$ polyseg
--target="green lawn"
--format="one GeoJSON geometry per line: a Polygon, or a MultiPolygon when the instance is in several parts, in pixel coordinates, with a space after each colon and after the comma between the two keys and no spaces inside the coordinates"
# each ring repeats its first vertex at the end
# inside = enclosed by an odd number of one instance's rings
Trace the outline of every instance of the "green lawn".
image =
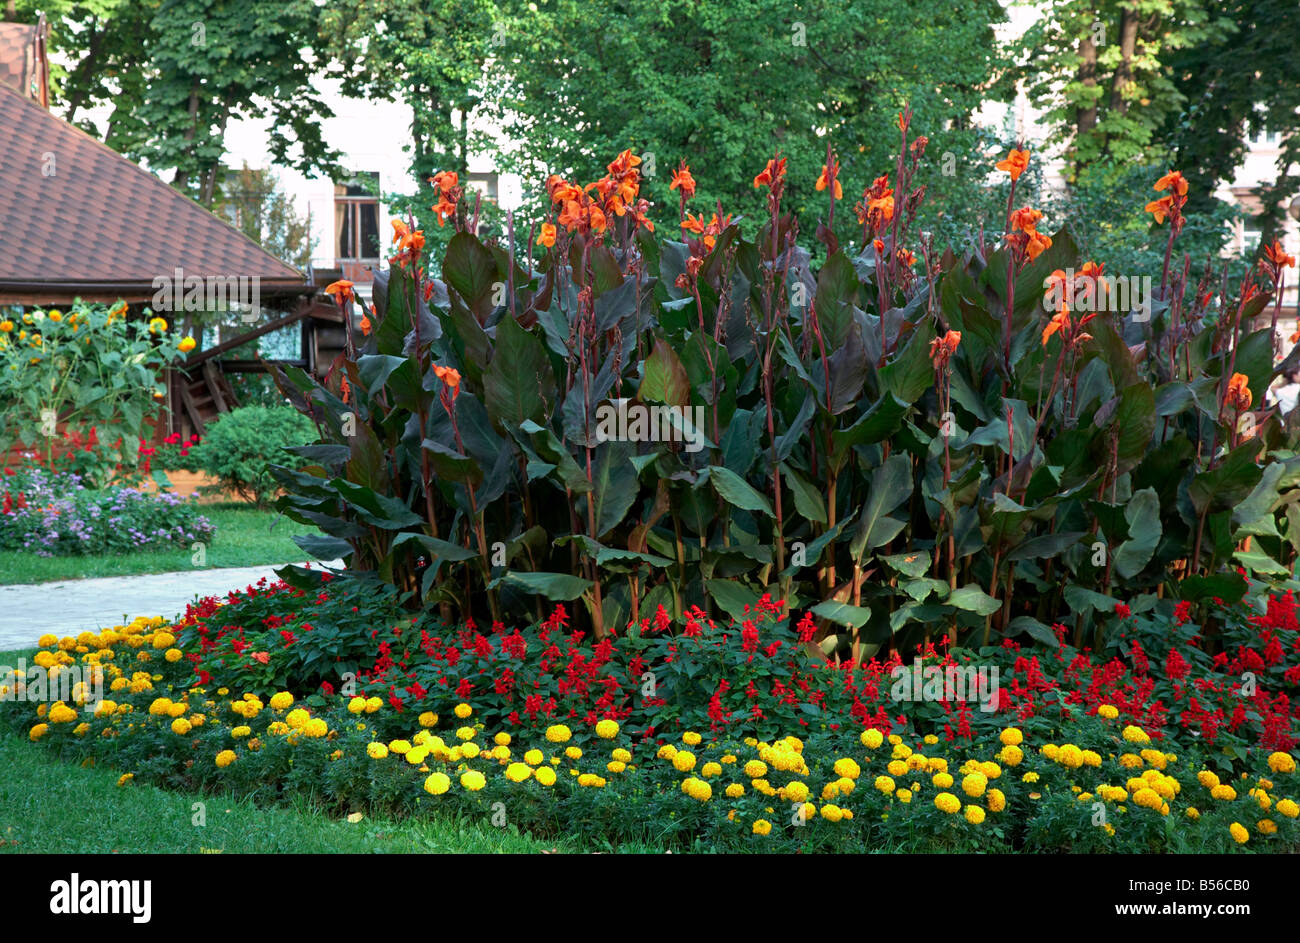
{"type": "MultiPolygon", "coordinates": [[[[201,506],[201,511],[215,525],[216,531],[211,545],[206,548],[206,567],[241,567],[298,562],[311,558],[289,539],[293,536],[319,533],[313,528],[293,521],[272,510],[260,511],[242,503],[221,503],[201,506]]],[[[174,550],[61,557],[41,557],[22,551],[0,551],[0,570],[6,584],[25,584],[68,579],[157,573],[192,569],[192,550],[180,548],[174,550]]]]}
{"type": "Polygon", "coordinates": [[[442,819],[409,819],[398,822],[365,819],[355,824],[330,818],[312,810],[305,800],[296,808],[260,809],[247,801],[168,790],[137,784],[118,787],[118,771],[74,766],[54,758],[47,750],[4,731],[0,741],[0,852],[23,853],[414,853],[533,853],[570,850],[553,842],[541,843],[507,829],[442,819]],[[192,824],[199,801],[205,804],[205,825],[192,824]]]}

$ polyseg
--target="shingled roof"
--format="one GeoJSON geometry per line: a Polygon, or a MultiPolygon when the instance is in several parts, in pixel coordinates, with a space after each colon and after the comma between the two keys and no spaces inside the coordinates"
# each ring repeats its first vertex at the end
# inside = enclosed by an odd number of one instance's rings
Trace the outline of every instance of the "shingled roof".
{"type": "Polygon", "coordinates": [[[36,55],[37,39],[44,24],[0,23],[0,83],[6,84],[18,90],[23,94],[34,99],[39,95],[36,55]]]}
{"type": "Polygon", "coordinates": [[[258,276],[262,296],[312,293],[306,277],[182,194],[90,136],[0,82],[0,302],[35,303],[67,299],[144,301],[153,296],[155,277],[172,277],[178,268],[187,277],[258,276]]]}

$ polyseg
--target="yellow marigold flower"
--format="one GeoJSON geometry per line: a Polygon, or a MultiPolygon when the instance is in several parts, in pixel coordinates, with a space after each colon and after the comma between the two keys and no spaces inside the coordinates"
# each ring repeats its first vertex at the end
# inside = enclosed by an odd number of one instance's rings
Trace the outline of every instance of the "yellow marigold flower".
{"type": "Polygon", "coordinates": [[[896,759],[888,763],[886,768],[888,773],[892,776],[897,777],[903,777],[908,771],[908,765],[904,760],[896,759]]]}
{"type": "Polygon", "coordinates": [[[869,749],[873,750],[879,748],[884,741],[884,736],[880,731],[874,728],[864,730],[860,736],[860,742],[869,749]]]}
{"type": "Polygon", "coordinates": [[[424,785],[425,791],[432,795],[442,795],[449,791],[451,782],[449,777],[445,773],[439,772],[435,772],[426,778],[424,785]]]}
{"type": "Polygon", "coordinates": [[[961,810],[961,801],[953,794],[946,792],[941,792],[935,796],[934,803],[939,810],[948,814],[954,814],[961,810]]]}
{"type": "Polygon", "coordinates": [[[820,816],[830,822],[835,823],[841,821],[843,817],[843,811],[837,806],[833,804],[827,803],[820,809],[820,816]]]}
{"type": "Polygon", "coordinates": [[[388,745],[389,751],[399,755],[403,755],[408,752],[412,747],[409,741],[402,739],[397,739],[392,741],[388,745]]]}
{"type": "Polygon", "coordinates": [[[304,735],[313,738],[321,738],[328,735],[328,726],[326,722],[319,718],[311,718],[301,728],[304,735]]]}
{"type": "Polygon", "coordinates": [[[49,729],[48,724],[44,723],[38,723],[29,730],[29,739],[34,742],[38,740],[46,734],[49,729]]]}
{"type": "Polygon", "coordinates": [[[576,761],[582,757],[583,752],[578,746],[571,746],[565,749],[565,755],[568,759],[576,761]]]}
{"type": "Polygon", "coordinates": [[[1194,821],[1199,819],[1200,815],[1199,811],[1194,807],[1188,807],[1185,811],[1186,816],[1194,821]]]}
{"type": "Polygon", "coordinates": [[[1012,727],[1004,729],[999,736],[1000,742],[1005,746],[1019,746],[1023,741],[1023,733],[1017,728],[1012,727]]]}
{"type": "Polygon", "coordinates": [[[727,786],[724,791],[725,795],[729,798],[739,798],[743,796],[745,791],[743,785],[738,783],[732,783],[727,786]]]}
{"type": "Polygon", "coordinates": [[[494,735],[493,742],[498,746],[508,746],[512,741],[510,734],[503,731],[494,735]]]}
{"type": "Polygon", "coordinates": [[[690,777],[682,783],[683,791],[690,797],[702,802],[709,801],[712,796],[712,790],[710,785],[702,780],[694,777],[690,777]]]}
{"type": "Polygon", "coordinates": [[[772,829],[771,823],[764,819],[759,819],[754,821],[752,828],[752,833],[756,835],[763,836],[769,835],[772,829]]]}
{"type": "Polygon", "coordinates": [[[1000,761],[1010,767],[1018,766],[1023,760],[1024,756],[1023,752],[1019,746],[1009,745],[1002,748],[997,755],[1000,761]]]}
{"type": "Polygon", "coordinates": [[[1150,743],[1150,738],[1148,734],[1139,727],[1132,725],[1127,725],[1122,732],[1122,736],[1125,741],[1131,743],[1144,745],[1150,743]]]}
{"type": "MultiPolygon", "coordinates": [[[[439,718],[437,714],[431,711],[423,711],[418,718],[418,722],[422,727],[429,728],[436,726],[439,718]]],[[[364,700],[355,697],[353,700],[362,700],[361,708],[364,709],[364,700]]],[[[348,709],[351,710],[351,702],[348,709]]]]}
{"type": "Polygon", "coordinates": [[[533,776],[542,786],[552,786],[556,780],[556,774],[553,768],[547,766],[543,766],[538,768],[534,771],[533,776]]]}
{"type": "Polygon", "coordinates": [[[237,738],[243,738],[251,735],[251,727],[244,725],[233,727],[230,732],[232,737],[237,738]]]}
{"type": "Polygon", "coordinates": [[[462,702],[456,705],[453,712],[456,717],[460,719],[465,719],[470,717],[473,713],[473,708],[467,703],[462,702]]]}
{"type": "Polygon", "coordinates": [[[934,757],[927,760],[926,769],[932,773],[948,773],[948,763],[946,759],[941,757],[934,757]]]}
{"type": "Polygon", "coordinates": [[[672,759],[674,768],[681,772],[687,772],[695,768],[696,762],[696,758],[694,754],[689,751],[682,750],[677,752],[672,759]]]}
{"type": "Polygon", "coordinates": [[[294,704],[295,699],[289,692],[280,692],[272,696],[269,703],[272,709],[277,710],[286,710],[294,704]]]}
{"type": "Polygon", "coordinates": [[[603,719],[598,722],[595,729],[597,736],[603,739],[612,739],[618,734],[620,727],[616,721],[609,719],[603,719]]]}
{"type": "Polygon", "coordinates": [[[1000,790],[995,788],[988,790],[986,797],[989,810],[993,812],[1000,812],[1004,810],[1006,806],[1005,794],[1000,790]]]}
{"type": "Polygon", "coordinates": [[[1054,761],[1058,758],[1060,747],[1054,744],[1049,743],[1040,748],[1040,753],[1049,759],[1054,761]]]}
{"type": "Polygon", "coordinates": [[[1066,744],[1061,747],[1056,759],[1062,765],[1071,769],[1076,769],[1083,765],[1082,751],[1076,746],[1072,744],[1066,744]]]}
{"type": "Polygon", "coordinates": [[[1144,764],[1143,759],[1138,755],[1131,753],[1124,753],[1119,758],[1120,765],[1126,768],[1132,769],[1141,768],[1144,764]]]}
{"type": "Polygon", "coordinates": [[[184,718],[177,718],[171,721],[170,727],[173,733],[182,736],[189,734],[192,728],[188,720],[184,718]]]}
{"type": "Polygon", "coordinates": [[[1034,783],[1038,782],[1040,778],[1038,773],[1032,771],[1025,773],[1022,777],[1022,782],[1029,783],[1034,783]]]}
{"type": "Polygon", "coordinates": [[[876,777],[873,785],[875,789],[885,794],[890,794],[894,792],[896,787],[895,780],[889,776],[881,775],[876,777]]]}
{"type": "Polygon", "coordinates": [[[1257,827],[1261,834],[1269,835],[1276,834],[1278,828],[1275,822],[1270,819],[1267,818],[1257,821],[1257,827]]]}
{"type": "Polygon", "coordinates": [[[624,772],[626,769],[626,764],[617,760],[611,760],[606,765],[607,772],[608,771],[615,774],[624,772]]]}
{"type": "Polygon", "coordinates": [[[951,787],[954,783],[954,779],[948,772],[939,773],[932,777],[932,784],[941,789],[946,789],[951,787]]]}
{"type": "Polygon", "coordinates": [[[701,775],[705,778],[709,778],[720,775],[722,771],[721,765],[716,762],[706,762],[701,769],[701,775]]]}
{"type": "Polygon", "coordinates": [[[1099,767],[1102,761],[1100,754],[1092,750],[1083,750],[1081,754],[1084,766],[1099,767]]]}
{"type": "Polygon", "coordinates": [[[215,758],[215,763],[218,768],[225,768],[232,764],[236,759],[236,754],[231,750],[223,750],[218,753],[215,758]]]}
{"type": "Polygon", "coordinates": [[[671,760],[678,750],[673,744],[665,744],[660,747],[656,754],[658,758],[671,760]]]}
{"type": "Polygon", "coordinates": [[[757,778],[752,780],[751,786],[757,791],[765,795],[770,796],[774,795],[776,791],[765,778],[757,778]]]}
{"type": "Polygon", "coordinates": [[[528,764],[521,762],[516,762],[508,765],[505,774],[507,779],[516,783],[520,783],[526,780],[531,776],[532,770],[528,764]]]}
{"type": "Polygon", "coordinates": [[[382,699],[377,696],[372,696],[366,699],[365,713],[374,713],[380,710],[383,705],[382,699]]]}
{"type": "Polygon", "coordinates": [[[302,728],[311,718],[307,710],[301,708],[297,708],[289,712],[285,718],[285,723],[292,729],[296,730],[302,728]]]}
{"type": "Polygon", "coordinates": [[[913,792],[910,790],[905,788],[903,789],[898,789],[894,794],[898,800],[905,804],[910,803],[913,797],[913,792]]]}
{"type": "Polygon", "coordinates": [[[841,758],[834,763],[833,770],[838,776],[850,779],[855,779],[861,774],[861,769],[858,763],[850,758],[841,758]]]}
{"type": "Polygon", "coordinates": [[[468,741],[460,745],[460,751],[462,756],[472,759],[478,756],[481,751],[479,745],[472,741],[468,741]]]}
{"type": "Polygon", "coordinates": [[[626,748],[617,748],[611,752],[612,759],[626,764],[632,762],[632,755],[626,748]]]}
{"type": "Polygon", "coordinates": [[[456,737],[460,740],[465,741],[472,740],[476,734],[474,728],[467,726],[462,726],[456,730],[456,737]]]}
{"type": "Polygon", "coordinates": [[[1232,837],[1238,844],[1245,844],[1249,839],[1249,833],[1246,828],[1236,821],[1229,826],[1229,830],[1232,837]]]}
{"type": "Polygon", "coordinates": [[[51,723],[59,724],[64,723],[71,723],[77,719],[77,712],[73,709],[61,703],[57,703],[50,709],[48,718],[51,723]]]}
{"type": "Polygon", "coordinates": [[[895,745],[891,755],[893,759],[905,760],[909,758],[913,752],[911,748],[905,744],[900,743],[895,745]]]}
{"type": "Polygon", "coordinates": [[[1237,798],[1236,790],[1231,785],[1222,784],[1216,786],[1211,789],[1211,796],[1215,799],[1225,801],[1231,801],[1237,798]]]}
{"type": "Polygon", "coordinates": [[[796,780],[787,784],[782,791],[785,799],[791,802],[803,802],[807,800],[810,791],[806,784],[800,781],[796,780]]]}
{"type": "Polygon", "coordinates": [[[985,819],[985,811],[982,807],[974,805],[967,805],[965,808],[965,818],[970,824],[977,825],[982,824],[985,819]]]}
{"type": "Polygon", "coordinates": [[[483,774],[475,770],[467,770],[460,778],[460,783],[466,790],[473,791],[480,791],[486,784],[486,780],[483,774]]]}
{"type": "Polygon", "coordinates": [[[152,644],[154,649],[159,650],[164,650],[173,646],[176,640],[174,635],[167,632],[159,632],[154,635],[152,644]]]}
{"type": "Polygon", "coordinates": [[[1119,714],[1118,709],[1112,705],[1104,704],[1099,706],[1097,711],[1098,715],[1106,719],[1116,719],[1119,714]]]}
{"type": "Polygon", "coordinates": [[[1275,773],[1293,773],[1296,769],[1296,762],[1294,757],[1288,753],[1280,752],[1272,752],[1268,758],[1268,764],[1271,771],[1275,773]]]}
{"type": "Polygon", "coordinates": [[[978,772],[982,773],[988,780],[993,780],[999,778],[1001,774],[1001,769],[997,764],[990,761],[985,761],[978,764],[978,772]]]}
{"type": "Polygon", "coordinates": [[[124,787],[134,780],[134,773],[124,773],[117,782],[118,787],[124,787]]]}
{"type": "Polygon", "coordinates": [[[184,657],[182,650],[175,648],[169,648],[164,654],[164,659],[169,663],[174,664],[178,662],[184,657]]]}
{"type": "Polygon", "coordinates": [[[366,710],[367,702],[365,698],[357,696],[351,698],[347,704],[347,708],[349,712],[355,715],[362,713],[366,710]]]}
{"type": "Polygon", "coordinates": [[[1281,799],[1276,806],[1276,811],[1288,818],[1296,818],[1300,813],[1300,805],[1290,799],[1281,799]]]}
{"type": "Polygon", "coordinates": [[[983,795],[987,786],[988,780],[986,776],[981,773],[970,773],[963,778],[962,783],[962,790],[969,796],[973,798],[979,797],[983,795]]]}
{"type": "Polygon", "coordinates": [[[855,780],[850,779],[846,777],[842,777],[834,782],[841,795],[849,795],[854,791],[856,784],[855,780]]]}
{"type": "Polygon", "coordinates": [[[530,749],[524,755],[524,761],[533,766],[540,766],[544,761],[544,754],[539,749],[530,749]]]}
{"type": "Polygon", "coordinates": [[[555,743],[564,743],[569,741],[572,737],[572,733],[569,727],[561,724],[549,726],[545,732],[546,739],[550,742],[555,743]]]}
{"type": "Polygon", "coordinates": [[[690,746],[697,746],[702,740],[700,733],[689,731],[682,734],[682,738],[683,742],[690,746]]]}

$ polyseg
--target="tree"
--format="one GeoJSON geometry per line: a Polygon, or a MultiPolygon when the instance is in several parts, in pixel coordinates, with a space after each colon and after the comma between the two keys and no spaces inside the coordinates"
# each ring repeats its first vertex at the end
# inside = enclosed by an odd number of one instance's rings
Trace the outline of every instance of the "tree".
{"type": "Polygon", "coordinates": [[[222,184],[214,211],[221,215],[269,252],[289,264],[303,270],[309,266],[312,254],[310,219],[298,216],[292,202],[271,170],[249,168],[245,163],[240,171],[228,171],[222,184]]]}
{"type": "Polygon", "coordinates": [[[1210,13],[1204,0],[1054,0],[1038,7],[1039,15],[1018,46],[1024,60],[1023,73],[1031,100],[1048,103],[1046,119],[1050,127],[1067,141],[1068,178],[1073,180],[1090,164],[1107,159],[1119,164],[1161,156],[1162,145],[1157,132],[1170,117],[1180,113],[1186,97],[1171,77],[1169,63],[1179,52],[1217,41],[1231,30],[1230,18],[1210,13]]]}
{"type": "Polygon", "coordinates": [[[213,202],[225,149],[224,132],[232,119],[268,119],[268,147],[275,163],[309,172],[334,172],[337,153],[323,138],[320,121],[331,114],[312,85],[312,76],[325,67],[316,51],[321,8],[312,0],[281,0],[253,3],[237,0],[14,0],[14,15],[29,22],[41,5],[51,22],[51,47],[69,65],[54,71],[55,109],[62,109],[69,121],[78,122],[89,108],[108,103],[114,107],[103,139],[109,146],[160,173],[170,172],[173,185],[210,207],[213,202]]]}
{"type": "Polygon", "coordinates": [[[1281,142],[1276,178],[1257,189],[1263,208],[1264,241],[1274,239],[1287,201],[1300,191],[1300,177],[1291,169],[1300,164],[1300,57],[1296,54],[1294,31],[1285,27],[1295,24],[1296,8],[1294,0],[1232,0],[1222,5],[1222,12],[1233,20],[1234,28],[1211,41],[1180,51],[1169,60],[1174,85],[1186,103],[1185,109],[1167,118],[1161,132],[1175,156],[1174,161],[1189,180],[1189,209],[1203,212],[1214,204],[1213,190],[1218,183],[1230,178],[1244,157],[1249,138],[1264,131],[1280,134],[1281,142]]]}
{"type": "Polygon", "coordinates": [[[998,68],[992,24],[1003,17],[995,0],[895,0],[867,5],[808,0],[795,3],[757,0],[714,3],[695,0],[545,0],[527,3],[511,0],[504,39],[486,71],[485,109],[503,129],[502,162],[532,181],[551,171],[586,181],[602,175],[605,163],[625,148],[648,157],[643,167],[652,199],[676,208],[677,198],[666,189],[672,168],[685,158],[699,182],[697,207],[759,216],[762,205],[751,180],[778,148],[789,158],[790,205],[809,234],[826,207],[825,195],[813,190],[831,140],[840,157],[847,206],[836,217],[847,233],[852,230],[851,202],[872,178],[891,171],[899,143],[897,115],[907,103],[914,110],[913,132],[929,135],[931,159],[952,154],[951,173],[930,178],[933,189],[955,191],[970,187],[976,138],[970,116],[993,91],[998,68]]]}

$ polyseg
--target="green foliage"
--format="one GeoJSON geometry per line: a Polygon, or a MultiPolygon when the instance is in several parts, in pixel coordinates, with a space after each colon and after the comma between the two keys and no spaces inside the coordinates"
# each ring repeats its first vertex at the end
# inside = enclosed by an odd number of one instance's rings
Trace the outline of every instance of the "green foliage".
{"type": "Polygon", "coordinates": [[[308,419],[295,410],[287,407],[244,406],[222,415],[208,428],[203,439],[189,451],[192,462],[205,472],[218,478],[224,486],[261,506],[268,504],[278,488],[270,471],[272,465],[296,466],[296,461],[284,450],[302,445],[313,440],[315,431],[308,419]]]}
{"type": "Polygon", "coordinates": [[[121,464],[128,472],[139,463],[138,447],[148,419],[162,407],[164,369],[183,357],[164,319],[127,320],[125,303],[110,307],[76,302],[68,311],[35,309],[0,316],[0,456],[19,443],[41,453],[50,466],[58,436],[74,435],[83,441],[98,440],[98,449],[84,454],[78,470],[94,484],[107,483],[121,464]]]}
{"type": "Polygon", "coordinates": [[[1047,620],[1071,613],[1079,643],[1121,599],[1177,595],[1176,569],[1207,581],[1200,595],[1239,599],[1246,586],[1223,586],[1220,569],[1241,564],[1261,575],[1289,572],[1300,534],[1284,513],[1298,482],[1294,430],[1262,414],[1253,435],[1241,433],[1225,396],[1229,373],[1243,374],[1257,404],[1274,373],[1266,333],[1247,328],[1266,300],[1200,299],[1189,284],[1152,301],[1147,321],[1137,305],[1094,313],[1076,303],[1070,330],[1047,338],[1046,276],[1084,262],[1067,230],[1054,234],[1052,248],[1008,277],[1009,250],[984,246],[940,258],[933,279],[878,264],[874,249],[836,248],[818,271],[798,245],[773,256],[770,231],[787,232],[791,217],[779,216],[749,242],[733,222],[711,248],[650,237],[564,235],[535,265],[460,231],[441,261],[442,280],[420,283],[400,265],[379,283],[374,327],[345,364],[347,391],[289,369],[280,387],[324,432],[303,471],[276,473],[288,492],[279,506],[330,536],[304,548],[349,562],[451,613],[503,616],[533,611],[544,600],[582,599],[598,635],[665,607],[676,616],[693,604],[737,616],[766,592],[795,608],[833,602],[851,607],[820,608],[822,650],[862,657],[942,628],[954,639],[1000,632],[1045,637],[1047,620]],[[622,398],[638,408],[666,402],[703,410],[702,427],[611,439],[599,430],[598,411],[622,398]],[[950,329],[962,335],[948,372],[932,364],[932,341],[950,329]],[[699,267],[698,292],[685,269],[699,267]],[[1250,534],[1252,554],[1236,552],[1250,534]]]}
{"type": "Polygon", "coordinates": [[[250,238],[276,257],[305,272],[310,263],[312,251],[310,220],[298,217],[291,200],[284,191],[279,180],[271,171],[250,169],[246,163],[239,172],[228,173],[213,211],[223,216],[250,238]]]}

